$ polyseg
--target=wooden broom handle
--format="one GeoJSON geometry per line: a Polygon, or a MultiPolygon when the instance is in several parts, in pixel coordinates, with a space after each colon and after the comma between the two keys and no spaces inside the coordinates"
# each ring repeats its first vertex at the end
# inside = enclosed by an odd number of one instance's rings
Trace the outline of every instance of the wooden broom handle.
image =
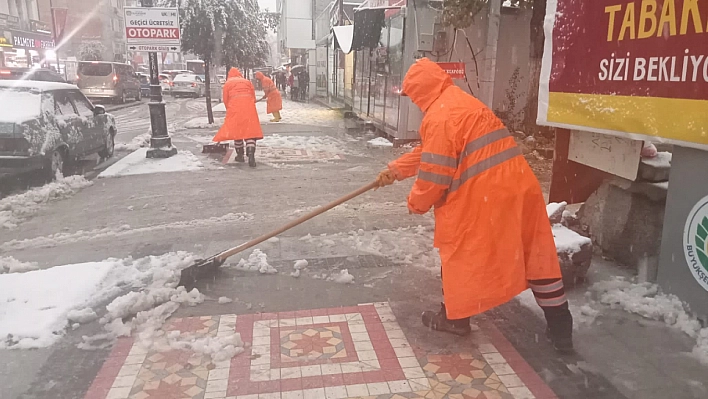
{"type": "Polygon", "coordinates": [[[288,230],[305,222],[327,211],[375,188],[378,187],[378,183],[374,181],[330,203],[296,219],[283,226],[278,229],[247,242],[238,246],[225,251],[215,256],[216,260],[222,262],[229,257],[253,247],[288,230]]]}

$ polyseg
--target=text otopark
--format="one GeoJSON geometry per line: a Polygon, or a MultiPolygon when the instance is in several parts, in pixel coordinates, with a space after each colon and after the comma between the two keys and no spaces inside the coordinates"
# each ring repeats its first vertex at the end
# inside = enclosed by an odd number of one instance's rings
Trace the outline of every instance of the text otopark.
{"type": "MultiPolygon", "coordinates": [[[[667,37],[702,34],[708,41],[708,3],[695,0],[665,0],[660,7],[656,0],[643,0],[639,2],[606,6],[607,42],[619,42],[627,40],[646,40],[667,37]],[[699,4],[705,9],[700,9],[699,4]]],[[[646,57],[633,56],[630,52],[620,54],[612,53],[609,58],[600,60],[598,78],[602,81],[633,81],[708,82],[708,56],[705,52],[705,48],[698,49],[698,54],[695,49],[685,48],[682,55],[646,57]]]]}
{"type": "Polygon", "coordinates": [[[126,33],[128,38],[156,38],[179,39],[180,37],[179,32],[179,28],[127,28],[126,33]]]}

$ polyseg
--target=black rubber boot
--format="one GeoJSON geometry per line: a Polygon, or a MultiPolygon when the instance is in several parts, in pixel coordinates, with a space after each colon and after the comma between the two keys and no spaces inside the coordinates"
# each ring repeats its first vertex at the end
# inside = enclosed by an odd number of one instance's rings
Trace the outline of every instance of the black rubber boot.
{"type": "Polygon", "coordinates": [[[422,321],[425,326],[433,330],[451,333],[460,336],[465,336],[470,334],[472,330],[469,317],[464,319],[452,320],[448,319],[446,315],[446,310],[443,302],[441,305],[441,310],[437,313],[431,311],[427,311],[422,314],[422,321]]]}
{"type": "Polygon", "coordinates": [[[573,328],[573,321],[572,316],[568,308],[568,304],[566,303],[557,307],[543,307],[544,312],[547,323],[547,336],[553,345],[555,350],[562,354],[573,354],[574,350],[572,338],[573,328]]]}
{"type": "Polygon", "coordinates": [[[253,168],[257,167],[256,166],[255,155],[255,147],[250,147],[246,149],[246,153],[248,158],[248,165],[253,168]]]}
{"type": "Polygon", "coordinates": [[[235,161],[241,163],[245,162],[244,153],[244,148],[236,148],[236,154],[235,161]]]}

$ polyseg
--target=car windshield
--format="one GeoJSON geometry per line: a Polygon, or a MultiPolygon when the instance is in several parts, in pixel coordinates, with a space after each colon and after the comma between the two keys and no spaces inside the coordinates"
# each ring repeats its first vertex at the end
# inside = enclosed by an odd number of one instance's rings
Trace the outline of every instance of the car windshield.
{"type": "Polygon", "coordinates": [[[112,65],[108,63],[79,63],[79,73],[86,76],[106,76],[110,75],[113,71],[112,65]]]}
{"type": "Polygon", "coordinates": [[[38,116],[40,112],[41,96],[40,92],[25,88],[0,88],[0,117],[0,122],[21,122],[38,116]]]}
{"type": "Polygon", "coordinates": [[[196,75],[180,74],[181,75],[177,75],[174,79],[174,81],[178,82],[181,81],[187,81],[191,82],[195,81],[196,77],[196,75]]]}

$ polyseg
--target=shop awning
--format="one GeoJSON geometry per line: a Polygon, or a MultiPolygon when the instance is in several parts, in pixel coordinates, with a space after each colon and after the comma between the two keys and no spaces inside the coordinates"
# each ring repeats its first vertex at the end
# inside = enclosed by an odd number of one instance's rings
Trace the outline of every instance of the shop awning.
{"type": "Polygon", "coordinates": [[[332,28],[333,32],[338,44],[340,49],[346,54],[351,53],[354,33],[354,25],[345,25],[343,26],[336,26],[332,28]]]}
{"type": "Polygon", "coordinates": [[[363,9],[355,12],[354,17],[354,30],[352,42],[352,49],[359,50],[363,48],[378,48],[382,28],[385,27],[385,18],[384,9],[363,9]]]}

